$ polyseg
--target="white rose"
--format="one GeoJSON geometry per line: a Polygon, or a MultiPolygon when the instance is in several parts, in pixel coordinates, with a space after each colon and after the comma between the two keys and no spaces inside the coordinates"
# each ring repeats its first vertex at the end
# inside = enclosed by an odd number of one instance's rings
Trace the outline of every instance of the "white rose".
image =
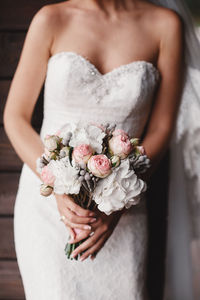
{"type": "Polygon", "coordinates": [[[129,169],[130,165],[129,159],[124,159],[118,167],[114,168],[112,173],[107,177],[99,181],[95,189],[93,199],[98,205],[98,209],[108,215],[115,211],[123,209],[124,207],[128,208],[132,205],[136,204],[140,201],[140,197],[142,193],[146,190],[146,184],[143,180],[139,179],[134,171],[129,169]]]}
{"type": "Polygon", "coordinates": [[[54,135],[47,135],[44,140],[44,144],[46,149],[49,151],[53,151],[57,149],[59,141],[60,141],[59,137],[54,135]]]}

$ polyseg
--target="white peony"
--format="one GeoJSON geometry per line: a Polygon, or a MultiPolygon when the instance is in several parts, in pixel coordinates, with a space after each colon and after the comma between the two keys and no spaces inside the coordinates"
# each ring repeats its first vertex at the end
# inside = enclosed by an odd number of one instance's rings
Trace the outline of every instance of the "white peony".
{"type": "Polygon", "coordinates": [[[130,164],[129,159],[124,159],[118,167],[114,168],[112,173],[107,177],[99,181],[95,189],[93,199],[98,205],[98,209],[108,215],[115,211],[123,209],[124,207],[128,208],[132,205],[137,204],[140,200],[141,195],[147,188],[146,184],[143,180],[139,179],[134,170],[129,170],[130,164]]]}
{"type": "Polygon", "coordinates": [[[78,194],[80,190],[81,184],[78,179],[79,177],[78,172],[79,174],[79,167],[75,168],[75,164],[72,160],[73,167],[71,166],[68,155],[65,157],[59,160],[51,160],[49,164],[48,163],[48,167],[51,171],[55,177],[54,186],[54,192],[58,194],[65,194],[63,193],[70,194],[78,194]]]}
{"type": "Polygon", "coordinates": [[[102,146],[103,138],[105,137],[106,133],[100,128],[93,124],[83,124],[79,123],[75,124],[76,123],[70,123],[72,124],[67,124],[62,127],[64,128],[61,128],[59,136],[64,138],[68,131],[72,133],[71,141],[70,139],[69,145],[73,147],[77,147],[81,144],[87,144],[91,146],[97,153],[101,153],[102,151],[102,146]]]}

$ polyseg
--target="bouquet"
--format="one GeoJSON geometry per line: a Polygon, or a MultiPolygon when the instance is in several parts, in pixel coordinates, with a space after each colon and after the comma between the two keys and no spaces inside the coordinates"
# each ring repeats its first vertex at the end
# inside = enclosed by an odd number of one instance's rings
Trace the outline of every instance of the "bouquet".
{"type": "MultiPolygon", "coordinates": [[[[108,215],[115,211],[130,207],[139,203],[142,195],[146,190],[147,187],[146,182],[141,179],[139,175],[145,172],[150,166],[150,161],[145,152],[144,147],[140,146],[138,138],[130,137],[124,130],[116,128],[116,125],[105,124],[105,126],[92,123],[84,125],[71,123],[65,125],[54,135],[47,135],[44,140],[44,152],[42,156],[37,159],[37,171],[41,174],[42,184],[40,190],[41,195],[45,196],[49,196],[53,191],[58,194],[70,194],[73,198],[75,202],[84,208],[92,210],[96,207],[101,211],[108,215]]],[[[65,252],[68,258],[73,250],[80,245],[81,242],[73,244],[67,243],[65,248],[65,252]]]]}

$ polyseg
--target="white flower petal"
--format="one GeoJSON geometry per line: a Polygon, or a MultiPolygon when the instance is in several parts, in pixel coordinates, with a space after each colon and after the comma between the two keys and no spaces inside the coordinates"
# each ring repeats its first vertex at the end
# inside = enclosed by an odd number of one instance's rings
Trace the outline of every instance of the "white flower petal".
{"type": "Polygon", "coordinates": [[[94,196],[93,198],[98,205],[98,209],[109,215],[111,213],[117,210],[121,210],[124,207],[128,208],[140,202],[141,195],[146,189],[146,184],[143,180],[139,179],[134,171],[129,169],[130,165],[129,159],[124,159],[118,167],[114,168],[112,173],[107,177],[99,181],[96,188],[94,192],[94,196]]]}

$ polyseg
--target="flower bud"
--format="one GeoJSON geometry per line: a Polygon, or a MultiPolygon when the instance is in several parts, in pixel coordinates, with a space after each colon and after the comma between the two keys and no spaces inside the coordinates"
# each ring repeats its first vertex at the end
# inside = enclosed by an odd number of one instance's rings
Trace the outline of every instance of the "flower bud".
{"type": "Polygon", "coordinates": [[[131,138],[130,141],[133,146],[138,146],[139,142],[139,138],[131,138]]]}
{"type": "Polygon", "coordinates": [[[47,197],[47,196],[51,195],[51,194],[53,190],[54,189],[50,186],[43,184],[41,184],[40,190],[40,194],[43,196],[47,197]]]}
{"type": "Polygon", "coordinates": [[[51,160],[56,160],[57,158],[57,154],[55,152],[51,152],[50,157],[51,160]]]}
{"type": "Polygon", "coordinates": [[[85,170],[81,170],[80,173],[80,175],[85,175],[86,171],[85,170]]]}
{"type": "Polygon", "coordinates": [[[90,180],[91,178],[89,173],[87,171],[85,175],[84,176],[85,181],[86,180],[90,180]]]}
{"type": "Polygon", "coordinates": [[[65,157],[69,155],[69,153],[70,147],[66,146],[67,147],[63,147],[60,152],[60,156],[63,157],[65,157]]]}
{"type": "Polygon", "coordinates": [[[116,167],[119,166],[120,162],[121,161],[119,156],[115,155],[110,158],[112,165],[112,167],[116,167]]]}

